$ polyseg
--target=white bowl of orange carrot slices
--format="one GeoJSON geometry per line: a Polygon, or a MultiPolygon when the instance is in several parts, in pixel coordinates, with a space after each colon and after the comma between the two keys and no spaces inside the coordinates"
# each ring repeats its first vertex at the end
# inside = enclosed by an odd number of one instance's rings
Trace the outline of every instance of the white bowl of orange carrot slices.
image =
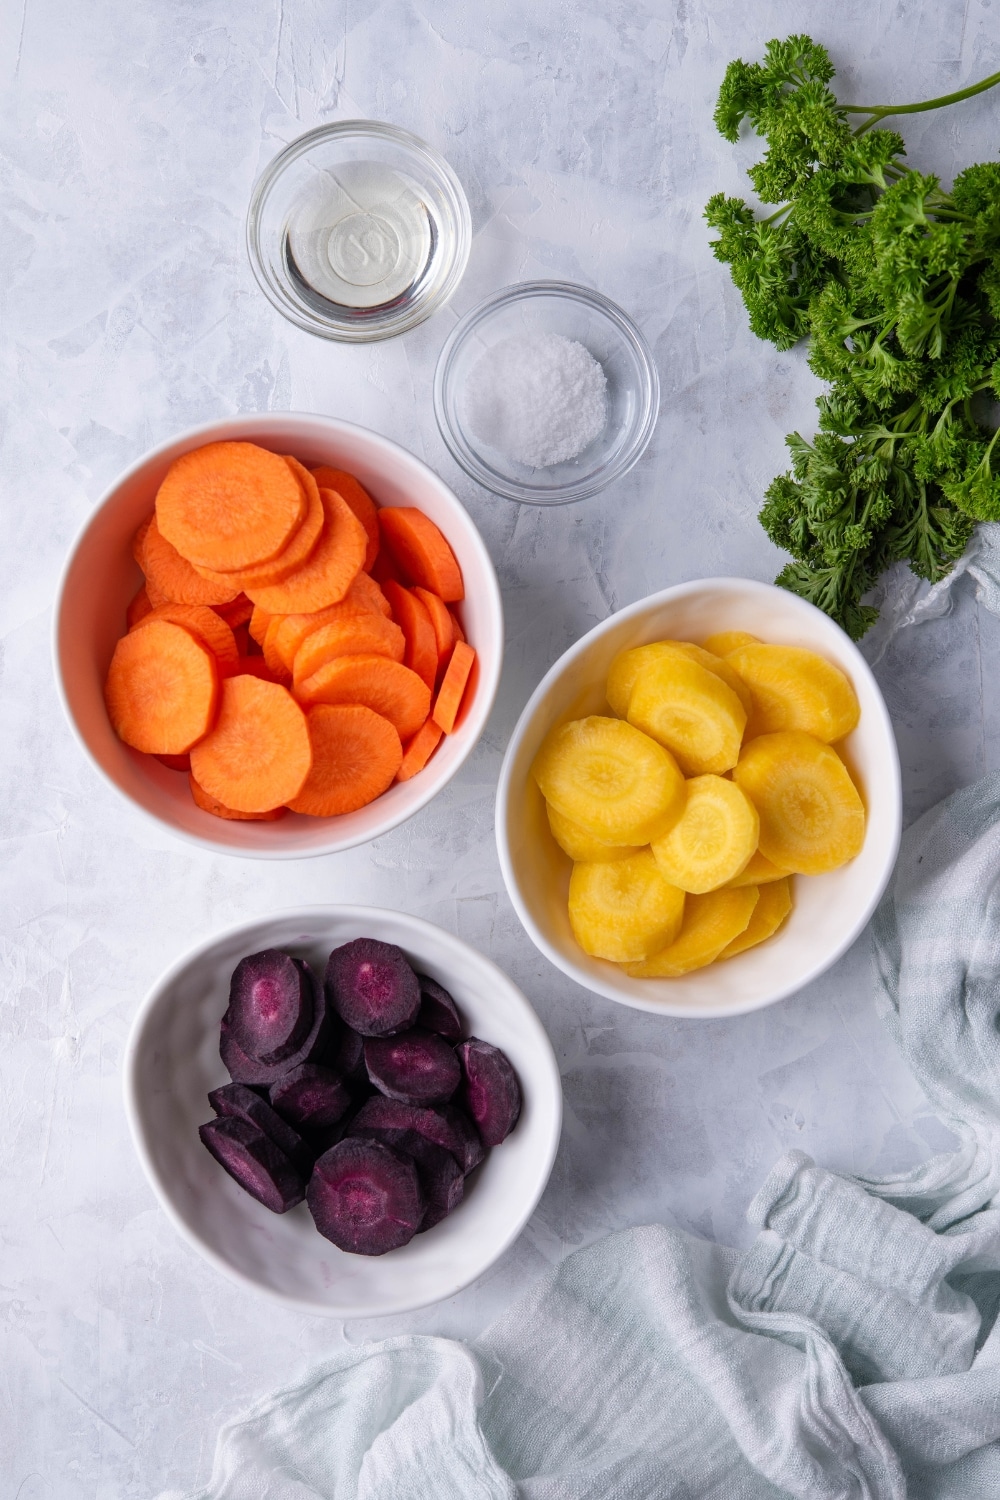
{"type": "Polygon", "coordinates": [[[496,812],[497,847],[508,892],[529,935],[550,960],[584,987],[631,1007],[673,1017],[722,1017],[754,1010],[789,996],[830,967],[862,932],[892,872],[901,830],[900,771],[892,724],[874,677],[858,649],[827,615],[783,589],[750,580],[717,578],[676,585],[622,610],[575,643],[540,682],[512,735],[500,775],[496,812]]]}
{"type": "Polygon", "coordinates": [[[103,498],[72,548],[59,591],[54,640],[57,680],[70,724],[95,767],[132,803],[184,838],[215,850],[255,857],[291,858],[335,852],[382,835],[423,807],[459,769],[481,735],[495,695],[502,663],[503,616],[497,577],[477,529],[451,490],[419,460],[391,441],[358,426],[320,415],[268,414],[235,418],[191,431],[142,458],[103,498]]]}

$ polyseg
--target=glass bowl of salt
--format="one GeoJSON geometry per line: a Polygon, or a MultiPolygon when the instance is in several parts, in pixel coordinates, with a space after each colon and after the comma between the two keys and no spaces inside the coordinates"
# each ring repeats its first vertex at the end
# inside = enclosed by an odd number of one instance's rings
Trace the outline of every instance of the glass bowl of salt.
{"type": "Polygon", "coordinates": [[[246,224],[248,255],[259,286],[277,310],[300,328],[333,340],[360,344],[404,333],[445,304],[462,278],[471,245],[471,217],[465,194],[451,167],[432,147],[409,132],[378,121],[350,120],[316,128],[287,145],[262,173],[253,191],[246,224]]]}
{"type": "Polygon", "coordinates": [[[646,449],[659,412],[659,380],[651,352],[641,332],[621,308],[594,290],[561,281],[536,281],[505,287],[478,305],[458,323],[441,351],[435,374],[434,403],[439,429],[451,454],[468,475],[496,495],[531,504],[562,504],[596,494],[628,471],[646,449]]]}

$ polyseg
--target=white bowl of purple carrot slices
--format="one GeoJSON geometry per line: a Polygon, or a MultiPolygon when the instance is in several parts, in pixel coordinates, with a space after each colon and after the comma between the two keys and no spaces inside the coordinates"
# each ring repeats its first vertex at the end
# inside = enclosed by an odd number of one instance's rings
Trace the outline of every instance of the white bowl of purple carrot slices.
{"type": "Polygon", "coordinates": [[[555,1157],[561,1126],[561,1087],[552,1047],[528,1000],[493,963],[449,933],[413,916],[375,908],[327,906],[285,912],[218,933],[181,958],[149,993],[133,1025],[124,1068],[126,1107],[139,1158],[164,1209],[187,1240],[228,1276],[299,1308],[344,1317],[397,1314],[451,1296],[483,1273],[518,1236],[544,1190],[555,1157]]]}

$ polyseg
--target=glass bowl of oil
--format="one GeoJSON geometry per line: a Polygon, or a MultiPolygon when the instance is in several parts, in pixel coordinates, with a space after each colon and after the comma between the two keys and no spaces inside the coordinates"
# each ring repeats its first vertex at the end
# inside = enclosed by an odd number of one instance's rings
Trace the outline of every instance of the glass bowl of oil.
{"type": "Polygon", "coordinates": [[[449,165],[434,149],[410,132],[381,122],[353,120],[320,127],[294,140],[269,164],[254,187],[247,219],[247,247],[255,278],[274,307],[295,325],[322,337],[351,343],[368,342],[398,335],[417,325],[449,300],[465,271],[471,243],[471,217],[463,188],[449,165]]]}

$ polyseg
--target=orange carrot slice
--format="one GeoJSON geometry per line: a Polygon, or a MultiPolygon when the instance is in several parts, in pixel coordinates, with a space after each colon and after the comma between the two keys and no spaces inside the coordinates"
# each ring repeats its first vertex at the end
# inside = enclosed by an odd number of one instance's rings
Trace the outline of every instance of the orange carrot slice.
{"type": "Polygon", "coordinates": [[[396,780],[401,782],[410,779],[423,769],[433,754],[443,736],[444,732],[432,718],[428,718],[407,745],[400,767],[396,775],[396,780]]]}
{"type": "Polygon", "coordinates": [[[354,704],[320,705],[309,710],[307,717],[313,753],[312,767],[300,792],[289,804],[291,811],[321,817],[341,815],[363,807],[387,790],[395,778],[402,760],[402,748],[398,732],[387,719],[365,706],[354,704]]]}
{"type": "Polygon", "coordinates": [[[237,597],[240,587],[224,580],[211,581],[200,574],[161,534],[154,515],[149,524],[142,547],[142,566],[148,582],[157,594],[172,602],[185,604],[210,606],[229,603],[237,597]]]}
{"type": "Polygon", "coordinates": [[[391,619],[391,608],[380,585],[367,573],[363,571],[358,573],[345,596],[345,600],[351,599],[365,604],[391,619]]]}
{"type": "Polygon", "coordinates": [[[188,753],[178,755],[162,754],[155,757],[169,769],[186,773],[190,772],[190,757],[188,753]]]}
{"type": "Polygon", "coordinates": [[[248,623],[250,636],[256,643],[262,647],[267,628],[272,616],[258,606],[254,605],[250,619],[248,623]]]}
{"type": "Polygon", "coordinates": [[[229,603],[211,606],[235,631],[239,626],[248,624],[252,616],[254,608],[253,602],[242,591],[229,603]]]}
{"type": "Polygon", "coordinates": [[[126,616],[127,629],[131,630],[143,618],[150,613],[153,607],[144,584],[135,594],[127,607],[126,616]]]}
{"type": "Polygon", "coordinates": [[[292,680],[292,675],[276,648],[276,636],[283,622],[284,616],[273,616],[270,621],[262,643],[263,651],[263,660],[271,677],[275,681],[290,685],[292,680]]]}
{"type": "Polygon", "coordinates": [[[284,460],[301,484],[306,497],[306,509],[302,523],[279,554],[269,561],[254,567],[237,571],[217,572],[202,568],[198,570],[204,577],[220,583],[233,581],[240,588],[267,586],[282,580],[299,568],[311,556],[323,529],[325,514],[318,487],[313,477],[295,458],[285,455],[284,460]]]}
{"type": "Polygon", "coordinates": [[[161,619],[143,625],[118,640],[105,683],[105,699],[111,723],[120,738],[135,749],[153,754],[183,754],[208,732],[214,721],[219,693],[219,674],[212,653],[182,626],[161,619]]]}
{"type": "Polygon", "coordinates": [[[413,591],[424,605],[429,615],[434,632],[438,659],[437,666],[437,674],[443,674],[456,638],[454,618],[448,608],[438,595],[417,585],[413,591]]]}
{"type": "Polygon", "coordinates": [[[465,641],[456,643],[446,672],[434,704],[432,717],[445,733],[451,733],[455,726],[462,700],[476,657],[475,651],[465,641]]]}
{"type": "Polygon", "coordinates": [[[383,507],[378,511],[381,539],[392,553],[399,567],[411,584],[422,586],[436,593],[447,603],[464,599],[464,587],[460,566],[448,542],[436,524],[420,510],[413,507],[383,507]]]}
{"type": "Polygon", "coordinates": [[[143,630],[153,621],[164,620],[187,629],[211,651],[216,658],[221,674],[225,675],[236,667],[239,653],[233,631],[215,611],[206,606],[201,606],[171,603],[156,607],[134,628],[143,630]]]}
{"type": "Polygon", "coordinates": [[[368,493],[354,476],[344,471],[325,466],[312,469],[313,476],[320,487],[336,490],[341,496],[364,527],[368,538],[366,557],[363,566],[366,572],[371,568],[379,551],[380,539],[376,505],[368,493]]]}
{"type": "Polygon", "coordinates": [[[300,682],[309,677],[327,662],[341,656],[370,654],[383,655],[397,662],[404,661],[405,643],[404,635],[398,625],[371,611],[367,611],[352,618],[325,624],[308,634],[295,654],[293,669],[296,690],[300,682]]]}
{"type": "Polygon", "coordinates": [[[428,611],[416,594],[393,582],[387,581],[383,590],[406,640],[404,663],[427,683],[428,689],[433,689],[437,674],[438,656],[435,633],[428,611]]]}
{"type": "Polygon", "coordinates": [[[134,534],[131,545],[132,556],[137,564],[145,571],[143,564],[143,547],[152,517],[143,521],[134,534]]]}
{"type": "Polygon", "coordinates": [[[222,683],[218,713],[213,729],[192,751],[192,774],[205,792],[236,812],[265,812],[288,803],[299,793],[311,766],[312,755],[305,715],[285,687],[244,674],[228,678],[222,683]]]}
{"type": "Polygon", "coordinates": [[[195,779],[193,775],[189,775],[189,785],[193,800],[199,808],[217,817],[227,820],[252,821],[274,821],[286,815],[287,808],[281,807],[261,812],[249,812],[237,811],[228,807],[205,791],[195,779]]]}
{"type": "Polygon", "coordinates": [[[403,741],[415,734],[430,712],[430,691],[421,678],[403,665],[383,656],[366,654],[334,658],[297,686],[297,698],[303,705],[326,704],[363,704],[390,721],[403,741]]]}
{"type": "Polygon", "coordinates": [[[374,613],[368,606],[351,598],[354,585],[342,601],[315,612],[294,613],[275,617],[280,620],[280,628],[276,631],[273,642],[274,648],[288,671],[292,671],[296,653],[305,639],[316,630],[329,623],[367,617],[374,613]]]}
{"type": "Polygon", "coordinates": [[[346,504],[334,490],[320,490],[325,513],[324,527],[313,553],[303,565],[281,582],[260,588],[247,586],[246,593],[268,613],[285,613],[314,611],[341,600],[360,571],[367,545],[367,537],[363,527],[346,504]]]}
{"type": "Polygon", "coordinates": [[[235,676],[244,675],[254,676],[266,681],[277,681],[262,655],[247,656],[241,655],[237,668],[231,675],[235,676]]]}
{"type": "Polygon", "coordinates": [[[449,612],[451,616],[455,631],[455,637],[456,641],[466,641],[466,636],[456,611],[450,608],[449,612]]]}
{"type": "Polygon", "coordinates": [[[307,505],[306,493],[294,472],[281,456],[248,442],[226,441],[205,445],[174,460],[160,486],[155,502],[157,522],[162,535],[193,565],[221,572],[250,568],[278,557],[303,522],[307,505]]]}

